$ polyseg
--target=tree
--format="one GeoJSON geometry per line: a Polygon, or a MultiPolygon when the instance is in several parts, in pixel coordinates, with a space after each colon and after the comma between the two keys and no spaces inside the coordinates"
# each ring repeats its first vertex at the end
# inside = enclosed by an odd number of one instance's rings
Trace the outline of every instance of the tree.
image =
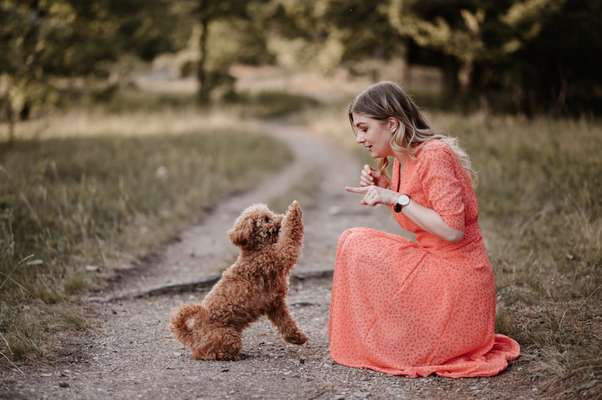
{"type": "MultiPolygon", "coordinates": [[[[396,29],[392,26],[388,17],[387,2],[368,2],[360,0],[328,0],[324,17],[329,27],[333,26],[337,30],[337,35],[344,49],[341,58],[342,65],[352,69],[358,60],[372,59],[386,61],[404,53],[404,47],[403,38],[396,29]]],[[[378,76],[373,76],[373,80],[378,80],[378,76]]]]}
{"type": "Polygon", "coordinates": [[[221,58],[221,62],[215,62],[218,57],[211,55],[211,42],[224,43],[224,38],[211,35],[212,29],[219,25],[227,25],[230,32],[225,33],[235,36],[249,47],[253,49],[259,59],[269,59],[267,48],[265,44],[265,37],[261,32],[261,27],[256,24],[257,20],[256,15],[260,6],[267,2],[260,0],[248,1],[226,0],[187,0],[175,5],[180,20],[198,28],[192,32],[196,34],[197,45],[193,46],[197,52],[197,59],[195,67],[195,73],[198,83],[197,100],[201,105],[209,102],[211,94],[222,83],[232,83],[233,79],[228,72],[229,66],[237,61],[253,61],[248,52],[240,45],[237,57],[231,54],[221,58]],[[246,35],[238,35],[244,31],[246,35]]]}
{"type": "Polygon", "coordinates": [[[561,7],[538,24],[538,34],[531,38],[508,60],[506,67],[513,66],[510,70],[514,77],[511,87],[521,94],[521,107],[528,112],[544,111],[558,113],[600,112],[602,108],[602,79],[599,63],[594,61],[596,55],[602,53],[602,26],[599,19],[602,14],[602,1],[571,0],[563,3],[561,7]]]}
{"type": "Polygon", "coordinates": [[[173,38],[169,32],[175,23],[174,19],[166,18],[171,10],[168,0],[155,0],[151,2],[140,0],[98,0],[94,1],[62,0],[0,0],[0,100],[9,128],[9,140],[14,139],[14,126],[18,117],[27,118],[35,105],[44,104],[57,89],[58,79],[77,77],[109,77],[110,64],[123,54],[128,52],[145,59],[151,59],[158,53],[175,47],[173,38]]]}
{"type": "Polygon", "coordinates": [[[455,97],[459,94],[472,97],[477,92],[488,96],[498,91],[513,95],[524,111],[530,113],[538,109],[561,110],[570,95],[583,94],[586,85],[600,87],[598,75],[587,63],[579,62],[585,54],[598,54],[602,46],[600,38],[602,30],[596,20],[602,11],[602,5],[598,2],[555,0],[508,0],[497,2],[470,0],[438,1],[392,0],[389,9],[389,16],[392,24],[401,34],[409,39],[414,53],[432,52],[433,63],[442,69],[448,96],[455,97]]]}
{"type": "Polygon", "coordinates": [[[401,35],[389,24],[386,2],[369,2],[358,0],[320,0],[309,2],[301,2],[293,0],[271,0],[264,10],[262,18],[274,34],[291,43],[283,51],[299,48],[294,60],[305,67],[316,68],[323,72],[330,72],[342,66],[353,72],[358,72],[358,61],[371,60],[388,60],[403,53],[403,45],[401,35]]]}

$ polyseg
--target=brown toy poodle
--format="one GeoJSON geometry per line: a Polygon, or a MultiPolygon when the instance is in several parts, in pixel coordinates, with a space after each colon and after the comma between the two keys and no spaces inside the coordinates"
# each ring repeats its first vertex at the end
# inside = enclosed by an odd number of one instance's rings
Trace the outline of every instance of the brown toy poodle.
{"type": "Polygon", "coordinates": [[[257,204],[249,207],[239,216],[229,234],[231,241],[241,249],[237,261],[224,272],[220,280],[205,297],[200,304],[187,304],[180,307],[172,317],[170,327],[177,340],[192,348],[192,354],[195,359],[210,360],[237,360],[242,347],[242,332],[249,324],[266,314],[287,342],[300,345],[306,342],[307,338],[298,327],[289,312],[286,302],[288,287],[288,275],[300,255],[303,239],[302,211],[298,202],[294,201],[289,207],[285,215],[275,214],[262,204],[257,204]]]}

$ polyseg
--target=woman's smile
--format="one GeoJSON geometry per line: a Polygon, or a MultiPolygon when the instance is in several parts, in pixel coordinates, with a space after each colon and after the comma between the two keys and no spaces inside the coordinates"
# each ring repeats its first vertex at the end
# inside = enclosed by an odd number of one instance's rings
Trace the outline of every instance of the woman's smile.
{"type": "Polygon", "coordinates": [[[392,150],[389,141],[391,137],[391,132],[386,128],[386,124],[379,120],[367,116],[363,114],[354,113],[353,116],[354,128],[356,135],[356,143],[361,145],[370,152],[371,156],[375,158],[382,158],[392,155],[392,150]]]}

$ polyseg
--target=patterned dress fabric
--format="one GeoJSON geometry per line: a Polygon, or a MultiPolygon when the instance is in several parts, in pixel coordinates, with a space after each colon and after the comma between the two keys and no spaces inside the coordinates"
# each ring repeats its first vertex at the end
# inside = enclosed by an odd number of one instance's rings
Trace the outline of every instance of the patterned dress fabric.
{"type": "Polygon", "coordinates": [[[398,162],[394,161],[391,189],[409,195],[414,201],[437,212],[449,226],[464,232],[464,238],[457,243],[448,242],[420,228],[401,213],[392,213],[401,227],[416,234],[415,242],[402,237],[368,228],[352,228],[343,232],[338,241],[328,327],[330,354],[336,362],[347,366],[368,368],[390,374],[417,377],[433,374],[453,378],[497,375],[508,366],[508,362],[519,357],[520,347],[516,341],[502,334],[495,334],[496,293],[494,276],[480,232],[476,197],[469,175],[462,167],[449,145],[440,140],[431,140],[419,146],[415,158],[404,163],[402,171],[398,162]]]}

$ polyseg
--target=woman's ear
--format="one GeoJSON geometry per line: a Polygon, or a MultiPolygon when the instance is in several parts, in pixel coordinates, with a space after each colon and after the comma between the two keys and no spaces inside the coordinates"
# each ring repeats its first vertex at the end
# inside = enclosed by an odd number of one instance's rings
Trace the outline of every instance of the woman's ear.
{"type": "Polygon", "coordinates": [[[386,121],[386,125],[387,129],[391,131],[392,134],[394,134],[397,130],[399,127],[401,123],[396,118],[392,117],[388,117],[386,121]]]}

